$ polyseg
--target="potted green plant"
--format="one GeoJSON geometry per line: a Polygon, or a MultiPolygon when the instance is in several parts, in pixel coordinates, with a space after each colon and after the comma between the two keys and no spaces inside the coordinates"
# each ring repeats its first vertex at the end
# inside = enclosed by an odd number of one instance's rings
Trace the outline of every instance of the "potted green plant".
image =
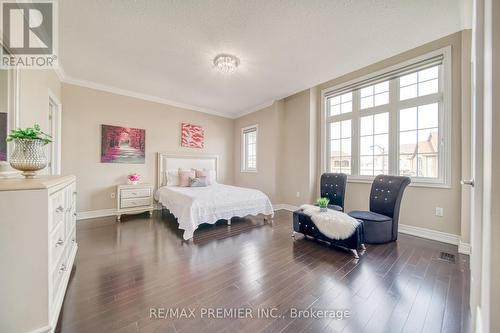
{"type": "Polygon", "coordinates": [[[39,124],[34,124],[34,126],[29,128],[21,129],[20,128],[12,130],[7,137],[6,141],[9,142],[14,141],[15,146],[9,161],[11,166],[15,169],[22,171],[22,174],[27,178],[33,178],[37,171],[41,170],[47,166],[47,159],[44,152],[43,146],[44,146],[52,142],[52,137],[41,130],[39,124]]]}
{"type": "Polygon", "coordinates": [[[317,199],[317,203],[320,208],[320,212],[326,212],[328,209],[328,205],[330,200],[328,198],[324,197],[317,199]]]}

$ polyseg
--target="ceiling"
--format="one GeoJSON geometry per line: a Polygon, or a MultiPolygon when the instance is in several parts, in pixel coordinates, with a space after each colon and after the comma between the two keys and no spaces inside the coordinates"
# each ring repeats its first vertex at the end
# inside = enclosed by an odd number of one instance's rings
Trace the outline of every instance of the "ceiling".
{"type": "Polygon", "coordinates": [[[170,104],[230,117],[234,117],[257,109],[274,101],[354,70],[462,29],[467,26],[465,9],[467,0],[299,0],[276,1],[270,0],[197,0],[65,0],[60,2],[59,48],[66,81],[133,95],[170,104]],[[214,69],[212,61],[218,53],[229,53],[238,56],[241,62],[236,72],[230,75],[221,74],[214,69]]]}

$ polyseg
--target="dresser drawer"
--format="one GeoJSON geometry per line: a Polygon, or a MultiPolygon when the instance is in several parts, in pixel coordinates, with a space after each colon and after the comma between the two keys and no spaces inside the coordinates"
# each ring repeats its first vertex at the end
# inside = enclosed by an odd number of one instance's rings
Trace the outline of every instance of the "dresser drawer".
{"type": "Polygon", "coordinates": [[[149,198],[144,198],[126,199],[122,199],[120,203],[120,208],[131,208],[138,207],[151,206],[151,198],[147,197],[149,198]]]}
{"type": "Polygon", "coordinates": [[[49,240],[49,267],[52,268],[55,263],[59,261],[66,245],[66,236],[65,227],[64,223],[59,223],[55,228],[50,235],[49,240]]]}
{"type": "Polygon", "coordinates": [[[120,194],[121,198],[125,199],[130,198],[149,197],[150,197],[151,193],[151,189],[149,188],[140,188],[138,189],[122,189],[120,194]]]}
{"type": "Polygon", "coordinates": [[[61,282],[64,276],[71,268],[67,266],[68,257],[72,248],[72,244],[67,244],[63,249],[63,253],[56,266],[53,267],[51,275],[52,284],[51,297],[52,303],[56,298],[60,291],[61,287],[61,282]]]}
{"type": "Polygon", "coordinates": [[[65,205],[66,207],[66,194],[65,196],[66,191],[60,190],[50,195],[49,200],[49,213],[48,230],[50,231],[57,225],[64,220],[66,210],[65,205]]]}

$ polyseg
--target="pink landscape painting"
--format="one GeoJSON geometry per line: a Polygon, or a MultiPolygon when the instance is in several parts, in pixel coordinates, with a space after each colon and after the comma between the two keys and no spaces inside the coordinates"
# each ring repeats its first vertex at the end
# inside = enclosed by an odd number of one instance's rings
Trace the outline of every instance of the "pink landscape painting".
{"type": "Polygon", "coordinates": [[[141,164],[145,163],[145,129],[130,128],[107,125],[102,125],[101,154],[101,163],[120,163],[141,164]]]}
{"type": "Polygon", "coordinates": [[[204,132],[202,127],[198,125],[195,125],[187,123],[182,123],[181,130],[181,147],[198,148],[204,148],[204,132]]]}

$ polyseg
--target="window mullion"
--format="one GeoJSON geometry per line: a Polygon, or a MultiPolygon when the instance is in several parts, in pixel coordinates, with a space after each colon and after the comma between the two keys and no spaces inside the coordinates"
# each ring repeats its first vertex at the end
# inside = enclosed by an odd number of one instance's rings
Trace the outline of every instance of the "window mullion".
{"type": "Polygon", "coordinates": [[[388,158],[389,162],[389,174],[395,175],[399,175],[399,96],[399,78],[389,81],[389,88],[390,92],[389,97],[389,154],[388,158]]]}
{"type": "Polygon", "coordinates": [[[351,126],[352,137],[351,142],[351,175],[355,176],[359,176],[360,172],[359,168],[360,166],[360,127],[360,90],[353,91],[353,108],[351,126]]]}
{"type": "Polygon", "coordinates": [[[328,121],[324,123],[325,138],[326,142],[325,143],[325,149],[326,161],[325,165],[326,169],[325,172],[331,172],[331,137],[330,128],[332,121],[328,121]]]}

